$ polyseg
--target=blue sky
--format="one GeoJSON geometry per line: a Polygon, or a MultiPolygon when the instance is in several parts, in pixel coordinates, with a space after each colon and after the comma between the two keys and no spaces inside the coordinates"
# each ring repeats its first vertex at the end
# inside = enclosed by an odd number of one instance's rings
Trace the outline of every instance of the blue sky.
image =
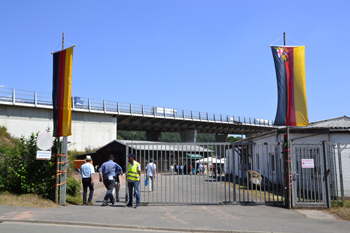
{"type": "Polygon", "coordinates": [[[275,72],[271,50],[268,45],[279,39],[274,45],[283,44],[282,35],[286,32],[288,45],[306,45],[306,80],[309,120],[314,121],[346,115],[350,117],[350,109],[348,105],[350,80],[347,69],[350,59],[343,45],[348,43],[350,35],[350,1],[256,1],[214,0],[162,0],[44,1],[14,1],[1,1],[0,14],[0,86],[18,89],[51,93],[52,87],[52,52],[61,48],[62,32],[65,32],[66,48],[75,43],[73,62],[72,87],[72,95],[90,98],[222,114],[261,118],[274,120],[277,106],[277,89],[275,72]]]}

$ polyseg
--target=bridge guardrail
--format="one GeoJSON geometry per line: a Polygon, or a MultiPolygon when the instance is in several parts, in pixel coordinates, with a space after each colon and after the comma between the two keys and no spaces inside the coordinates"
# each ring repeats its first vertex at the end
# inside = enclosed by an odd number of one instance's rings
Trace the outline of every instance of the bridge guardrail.
{"type": "MultiPolygon", "coordinates": [[[[90,111],[108,112],[118,114],[128,114],[132,115],[134,114],[146,116],[160,117],[178,119],[201,121],[207,121],[227,123],[240,123],[254,125],[272,126],[274,121],[263,119],[238,116],[223,114],[219,114],[196,111],[152,106],[147,105],[135,104],[112,101],[93,99],[82,97],[72,96],[72,110],[79,109],[90,111]]],[[[0,87],[0,102],[9,102],[14,105],[19,104],[31,104],[35,106],[52,106],[52,94],[48,93],[30,91],[8,88],[4,87],[0,87]]]]}

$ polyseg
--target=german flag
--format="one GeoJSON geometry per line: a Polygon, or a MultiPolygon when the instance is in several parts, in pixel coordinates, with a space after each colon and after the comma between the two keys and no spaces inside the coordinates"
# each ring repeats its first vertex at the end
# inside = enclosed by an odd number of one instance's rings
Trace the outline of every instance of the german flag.
{"type": "Polygon", "coordinates": [[[275,121],[273,124],[283,126],[305,126],[309,125],[307,106],[305,75],[305,46],[292,47],[284,46],[273,46],[271,47],[275,65],[278,93],[278,103],[275,121]]]}
{"type": "Polygon", "coordinates": [[[71,135],[71,80],[72,72],[73,50],[73,46],[64,50],[53,53],[53,89],[52,93],[53,109],[53,113],[54,127],[53,136],[56,137],[67,136],[71,135]]]}

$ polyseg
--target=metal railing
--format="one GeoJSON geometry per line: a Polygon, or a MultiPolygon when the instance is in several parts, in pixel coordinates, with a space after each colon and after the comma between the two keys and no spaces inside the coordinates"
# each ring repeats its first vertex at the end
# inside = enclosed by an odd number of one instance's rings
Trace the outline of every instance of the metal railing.
{"type": "MultiPolygon", "coordinates": [[[[224,123],[238,123],[263,126],[272,126],[274,121],[257,118],[253,118],[223,114],[219,114],[196,111],[171,108],[159,107],[146,105],[127,103],[94,99],[82,97],[72,96],[72,110],[81,110],[102,112],[106,113],[149,116],[153,117],[164,118],[179,119],[197,121],[202,121],[224,123]]],[[[52,106],[52,96],[50,93],[46,93],[0,87],[0,102],[12,103],[14,105],[31,105],[35,107],[46,106],[52,106]]]]}

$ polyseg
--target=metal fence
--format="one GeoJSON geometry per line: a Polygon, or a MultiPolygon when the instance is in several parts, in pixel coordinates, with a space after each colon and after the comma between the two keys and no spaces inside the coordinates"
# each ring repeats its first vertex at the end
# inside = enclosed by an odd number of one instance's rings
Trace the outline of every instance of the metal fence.
{"type": "MultiPolygon", "coordinates": [[[[284,171],[282,143],[248,143],[244,142],[228,143],[139,143],[127,143],[126,157],[130,152],[136,155],[136,159],[141,165],[141,181],[140,186],[141,202],[146,203],[188,204],[205,203],[244,203],[284,205],[285,194],[284,179],[288,175],[284,171]],[[154,182],[155,190],[150,192],[144,182],[147,176],[145,168],[152,158],[157,168],[157,176],[154,182]]],[[[349,179],[343,177],[349,177],[350,167],[350,145],[348,144],[322,142],[318,143],[293,143],[291,145],[291,159],[292,199],[293,207],[300,206],[331,206],[331,201],[343,201],[350,197],[349,179]]]]}
{"type": "MultiPolygon", "coordinates": [[[[211,203],[252,203],[275,204],[282,204],[284,199],[284,190],[282,186],[282,164],[281,145],[275,144],[231,143],[128,143],[126,154],[132,153],[136,155],[136,159],[141,165],[141,180],[140,184],[141,202],[146,203],[188,204],[211,203]],[[157,174],[154,183],[155,190],[150,192],[149,187],[145,186],[144,182],[147,176],[145,168],[152,158],[157,168],[157,174]]],[[[128,167],[127,161],[125,166],[128,167]]]]}
{"type": "MultiPolygon", "coordinates": [[[[231,115],[223,114],[219,114],[196,111],[173,108],[168,108],[137,104],[119,102],[86,98],[84,97],[72,96],[72,109],[74,110],[93,111],[117,114],[137,115],[177,119],[219,122],[232,124],[237,122],[246,124],[272,126],[273,122],[269,120],[231,115]]],[[[52,95],[49,93],[45,93],[0,87],[0,102],[11,103],[14,105],[19,105],[21,104],[35,106],[35,107],[42,106],[52,106],[52,95]]]]}
{"type": "Polygon", "coordinates": [[[330,196],[332,201],[337,201],[337,202],[341,201],[350,200],[350,178],[349,180],[350,174],[350,144],[344,143],[332,143],[328,145],[328,159],[330,178],[330,196]]]}

